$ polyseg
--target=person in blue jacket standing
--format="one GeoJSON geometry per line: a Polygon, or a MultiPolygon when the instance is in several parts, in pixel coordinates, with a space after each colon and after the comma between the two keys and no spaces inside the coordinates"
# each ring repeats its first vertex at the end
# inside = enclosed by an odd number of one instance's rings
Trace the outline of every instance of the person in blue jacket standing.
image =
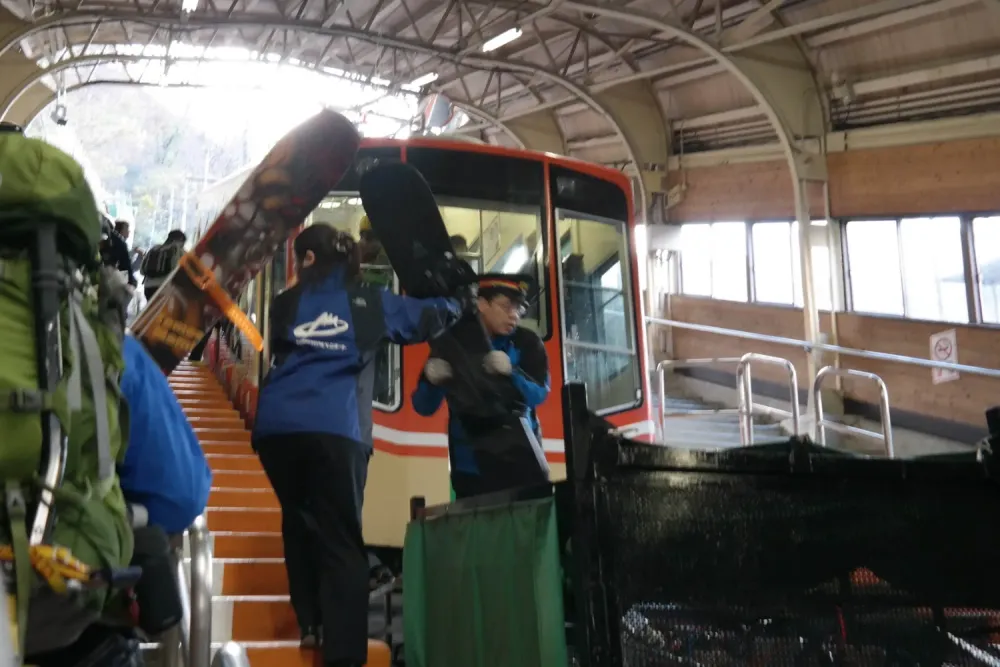
{"type": "Polygon", "coordinates": [[[292,604],[300,626],[304,648],[321,644],[326,667],[361,667],[367,660],[369,568],[362,532],[362,506],[369,459],[372,453],[372,402],[375,353],[384,338],[400,344],[423,342],[438,336],[460,319],[463,304],[457,299],[412,299],[360,280],[360,252],[353,238],[328,226],[317,224],[306,228],[293,242],[296,284],[276,297],[271,308],[270,346],[273,364],[261,387],[252,441],[281,505],[286,567],[292,604]]]}
{"type": "MultiPolygon", "coordinates": [[[[541,445],[542,437],[536,408],[547,398],[550,389],[547,353],[541,340],[534,332],[519,325],[527,295],[528,283],[525,277],[496,274],[480,275],[477,304],[481,320],[491,337],[493,350],[504,352],[503,363],[489,369],[495,374],[508,379],[503,398],[509,410],[509,418],[500,422],[481,423],[468,416],[449,411],[449,451],[451,484],[457,499],[548,482],[548,468],[541,445]]],[[[425,417],[438,411],[445,398],[445,389],[453,371],[445,360],[431,357],[428,361],[411,398],[414,410],[425,417]]]]}

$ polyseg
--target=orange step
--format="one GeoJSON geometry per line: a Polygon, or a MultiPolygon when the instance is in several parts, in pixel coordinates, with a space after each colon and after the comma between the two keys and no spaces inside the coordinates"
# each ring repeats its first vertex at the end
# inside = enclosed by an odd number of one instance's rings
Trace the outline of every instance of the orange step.
{"type": "Polygon", "coordinates": [[[203,443],[202,448],[203,452],[207,455],[213,454],[232,455],[256,456],[251,447],[249,442],[236,443],[228,442],[217,442],[213,443],[203,443]]]}
{"type": "Polygon", "coordinates": [[[255,597],[240,596],[227,598],[217,598],[218,601],[232,601],[232,640],[239,641],[295,640],[299,638],[300,632],[296,618],[287,596],[259,596],[255,597]]]}
{"type": "Polygon", "coordinates": [[[223,395],[216,398],[209,399],[185,398],[178,397],[178,402],[185,411],[190,408],[206,408],[219,410],[222,409],[232,409],[233,406],[231,401],[223,395]]]}
{"type": "Polygon", "coordinates": [[[265,473],[261,471],[221,470],[214,471],[212,483],[215,487],[231,489],[271,489],[270,483],[265,473]]]}
{"type": "Polygon", "coordinates": [[[237,596],[255,595],[259,596],[288,594],[288,581],[283,558],[266,560],[248,560],[222,561],[225,565],[224,569],[222,594],[237,596]]]}
{"type": "Polygon", "coordinates": [[[210,507],[208,511],[207,522],[209,531],[249,532],[258,532],[279,533],[281,529],[281,511],[273,508],[224,508],[210,507]]]}
{"type": "MultiPolygon", "coordinates": [[[[323,667],[320,652],[299,650],[296,642],[287,646],[246,646],[247,657],[253,667],[323,667]]],[[[388,646],[383,642],[369,639],[368,657],[365,667],[391,667],[391,653],[388,646]]]]}
{"type": "Polygon", "coordinates": [[[225,446],[226,450],[215,452],[206,452],[206,458],[210,468],[213,472],[234,471],[264,471],[259,459],[250,448],[247,452],[233,446],[225,446]]]}
{"type": "Polygon", "coordinates": [[[192,414],[188,414],[188,422],[196,429],[241,429],[245,431],[245,425],[239,415],[231,416],[211,416],[192,414]]]}
{"type": "Polygon", "coordinates": [[[241,428],[236,426],[225,428],[205,427],[193,425],[194,430],[200,441],[205,442],[244,442],[249,444],[251,440],[251,434],[245,427],[241,428]]]}
{"type": "Polygon", "coordinates": [[[228,418],[239,420],[240,416],[239,412],[232,408],[227,409],[223,408],[208,408],[188,406],[184,411],[189,419],[201,417],[228,418]]]}
{"type": "Polygon", "coordinates": [[[211,488],[208,506],[222,508],[281,508],[272,489],[237,489],[211,488]]]}
{"type": "Polygon", "coordinates": [[[280,533],[249,532],[245,533],[233,532],[219,532],[213,534],[214,540],[214,550],[213,555],[217,558],[284,558],[283,541],[280,533]]]}

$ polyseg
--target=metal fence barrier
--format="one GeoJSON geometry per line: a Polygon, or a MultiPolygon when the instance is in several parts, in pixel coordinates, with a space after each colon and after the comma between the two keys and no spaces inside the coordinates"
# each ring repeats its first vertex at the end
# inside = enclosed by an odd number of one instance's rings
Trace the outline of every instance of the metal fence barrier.
{"type": "Polygon", "coordinates": [[[878,439],[884,442],[886,456],[893,459],[895,455],[891,426],[890,405],[887,387],[881,377],[876,374],[852,369],[840,369],[832,366],[828,366],[818,370],[813,386],[815,418],[818,444],[826,446],[826,428],[846,434],[878,439]],[[823,404],[821,393],[823,382],[830,377],[851,377],[869,380],[875,383],[879,389],[880,399],[880,416],[882,431],[879,433],[825,419],[823,404]]]}
{"type": "Polygon", "coordinates": [[[754,353],[747,353],[740,359],[737,369],[737,386],[739,398],[739,416],[741,444],[745,446],[754,444],[753,420],[754,412],[752,385],[751,366],[753,362],[781,367],[785,369],[789,376],[790,412],[772,408],[770,412],[784,413],[791,418],[793,435],[798,436],[800,432],[800,421],[798,387],[797,373],[793,364],[788,359],[754,353]]]}

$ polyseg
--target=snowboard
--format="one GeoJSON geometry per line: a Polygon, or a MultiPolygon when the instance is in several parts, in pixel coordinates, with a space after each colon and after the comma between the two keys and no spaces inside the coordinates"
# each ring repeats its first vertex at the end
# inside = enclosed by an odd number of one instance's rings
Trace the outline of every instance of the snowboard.
{"type": "Polygon", "coordinates": [[[288,133],[278,142],[247,179],[192,250],[184,255],[175,269],[137,317],[130,330],[143,344],[165,373],[169,374],[192,350],[221,318],[229,318],[259,352],[264,347],[258,330],[234,302],[249,282],[273,256],[279,247],[351,168],[360,144],[360,136],[354,125],[341,114],[328,110],[323,110],[288,133]]]}
{"type": "MultiPolygon", "coordinates": [[[[414,167],[398,161],[369,163],[360,178],[359,193],[364,209],[398,279],[400,287],[407,295],[417,298],[452,297],[476,284],[477,275],[468,262],[458,257],[452,244],[436,201],[426,181],[414,167]]],[[[486,419],[497,418],[510,412],[501,408],[503,391],[496,378],[484,369],[484,358],[492,349],[491,341],[477,313],[469,311],[445,334],[430,342],[431,356],[445,360],[451,365],[453,377],[444,387],[450,409],[466,417],[486,419]]]]}

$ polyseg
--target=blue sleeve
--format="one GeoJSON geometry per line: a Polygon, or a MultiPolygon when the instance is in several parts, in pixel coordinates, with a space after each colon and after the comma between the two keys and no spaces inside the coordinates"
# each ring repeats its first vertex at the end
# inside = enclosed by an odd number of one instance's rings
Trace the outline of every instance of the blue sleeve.
{"type": "Polygon", "coordinates": [[[439,408],[445,396],[445,391],[441,388],[433,385],[421,375],[416,388],[411,397],[411,401],[414,411],[418,414],[425,417],[433,415],[439,408]]]}
{"type": "Polygon", "coordinates": [[[548,381],[542,386],[530,379],[519,369],[515,369],[511,377],[514,385],[522,395],[528,408],[534,408],[543,403],[549,394],[550,388],[548,381]]]}
{"type": "Polygon", "coordinates": [[[516,336],[516,342],[520,350],[520,359],[511,376],[512,382],[522,395],[528,408],[534,408],[543,403],[549,394],[550,388],[547,353],[541,340],[537,335],[525,329],[518,329],[516,336]]]}
{"type": "Polygon", "coordinates": [[[128,502],[143,505],[148,511],[150,524],[159,525],[168,533],[181,533],[206,509],[211,485],[211,472],[196,436],[163,373],[136,339],[126,335],[124,348],[126,365],[121,384],[122,392],[129,405],[130,423],[129,441],[124,460],[118,470],[124,495],[128,502]]]}
{"type": "Polygon", "coordinates": [[[437,337],[459,320],[462,313],[458,300],[445,298],[418,299],[397,295],[385,289],[383,293],[382,304],[387,336],[393,343],[408,344],[425,342],[437,337]]]}

